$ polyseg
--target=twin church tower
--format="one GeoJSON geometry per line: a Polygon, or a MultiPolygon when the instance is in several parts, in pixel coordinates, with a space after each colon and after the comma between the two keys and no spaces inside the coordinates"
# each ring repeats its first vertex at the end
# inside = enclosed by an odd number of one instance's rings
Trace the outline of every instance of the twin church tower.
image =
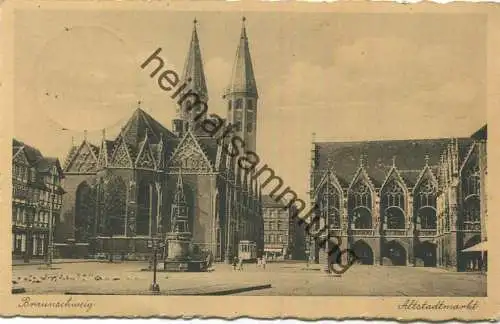
{"type": "MultiPolygon", "coordinates": [[[[247,149],[255,151],[256,143],[256,135],[257,107],[258,93],[251,58],[245,23],[246,19],[243,16],[242,23],[241,33],[229,85],[225,90],[222,97],[227,100],[227,115],[226,124],[233,124],[234,134],[240,136],[245,142],[247,149]]],[[[199,97],[201,101],[208,104],[209,99],[202,58],[197,28],[197,21],[195,18],[192,35],[187,58],[184,67],[182,81],[187,85],[183,93],[189,92],[196,93],[199,97]]],[[[185,109],[185,105],[179,105],[177,112],[177,117],[173,123],[173,128],[179,132],[183,132],[192,128],[196,124],[194,120],[197,115],[199,115],[199,110],[194,110],[185,109]]]]}

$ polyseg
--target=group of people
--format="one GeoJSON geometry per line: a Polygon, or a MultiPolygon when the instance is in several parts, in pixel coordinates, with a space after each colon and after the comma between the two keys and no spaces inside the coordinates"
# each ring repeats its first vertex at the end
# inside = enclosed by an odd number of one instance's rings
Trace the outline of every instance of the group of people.
{"type": "MultiPolygon", "coordinates": [[[[232,263],[233,269],[234,270],[242,271],[243,269],[243,259],[241,259],[236,256],[235,256],[232,263]]],[[[266,257],[264,256],[262,257],[258,257],[256,260],[256,262],[257,268],[262,267],[264,270],[266,267],[266,257]]]]}

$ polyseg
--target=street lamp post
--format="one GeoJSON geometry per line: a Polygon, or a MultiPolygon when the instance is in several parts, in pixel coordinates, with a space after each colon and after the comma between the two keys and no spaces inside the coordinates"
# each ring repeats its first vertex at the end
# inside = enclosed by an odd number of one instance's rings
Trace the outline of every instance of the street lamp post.
{"type": "Polygon", "coordinates": [[[152,248],[153,256],[153,281],[149,289],[151,291],[154,293],[158,293],[160,292],[160,288],[158,283],[157,282],[157,256],[158,250],[164,248],[165,244],[163,239],[161,238],[163,237],[152,237],[148,242],[148,247],[152,248]]]}
{"type": "Polygon", "coordinates": [[[46,265],[49,269],[50,268],[52,267],[53,259],[53,225],[54,227],[53,220],[54,199],[55,193],[54,195],[55,183],[55,173],[53,168],[50,173],[51,181],[50,187],[49,212],[49,223],[48,244],[46,256],[46,265]]]}

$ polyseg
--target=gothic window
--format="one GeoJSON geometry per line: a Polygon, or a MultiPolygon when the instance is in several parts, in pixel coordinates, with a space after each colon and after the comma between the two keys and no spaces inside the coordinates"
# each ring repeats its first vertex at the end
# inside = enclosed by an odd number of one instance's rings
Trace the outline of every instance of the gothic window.
{"type": "Polygon", "coordinates": [[[241,110],[239,111],[235,111],[234,116],[234,128],[237,132],[242,130],[242,126],[241,124],[243,121],[243,115],[241,110]]]}
{"type": "Polygon", "coordinates": [[[363,207],[359,207],[353,210],[354,229],[371,229],[372,227],[372,219],[370,211],[367,208],[363,207]]]}
{"type": "Polygon", "coordinates": [[[125,231],[126,206],[127,188],[125,182],[118,176],[111,175],[106,177],[104,180],[102,205],[103,207],[103,219],[101,232],[105,235],[124,235],[125,231]]]}
{"type": "Polygon", "coordinates": [[[462,174],[462,189],[464,202],[463,215],[463,222],[480,222],[480,175],[477,154],[473,154],[470,158],[469,162],[462,174]]]}
{"type": "Polygon", "coordinates": [[[479,222],[480,220],[480,202],[477,196],[471,196],[465,201],[463,210],[464,214],[464,221],[467,222],[479,222]]]}
{"type": "Polygon", "coordinates": [[[92,227],[94,220],[95,209],[94,208],[94,196],[92,192],[91,187],[86,182],[82,182],[78,187],[76,191],[75,214],[74,225],[75,229],[75,240],[78,242],[86,242],[89,238],[91,234],[92,227]]]}
{"type": "Polygon", "coordinates": [[[150,227],[150,220],[152,217],[152,187],[149,182],[144,181],[140,183],[138,193],[138,212],[136,220],[136,235],[149,235],[150,227]]]}
{"type": "Polygon", "coordinates": [[[327,182],[323,187],[320,195],[320,211],[322,219],[327,220],[328,228],[336,229],[340,228],[340,195],[338,189],[331,184],[332,183],[327,182]]]}
{"type": "Polygon", "coordinates": [[[247,110],[253,110],[253,108],[252,99],[247,99],[247,107],[246,105],[247,110]]]}
{"type": "Polygon", "coordinates": [[[254,120],[253,116],[253,112],[249,111],[247,111],[246,116],[246,131],[250,133],[253,131],[254,121],[252,120],[254,120]]]}
{"type": "Polygon", "coordinates": [[[417,217],[416,220],[420,225],[420,229],[436,229],[437,227],[436,199],[437,195],[437,188],[429,174],[427,174],[417,187],[415,191],[414,200],[414,212],[417,217]]]}
{"type": "Polygon", "coordinates": [[[393,179],[393,180],[387,183],[384,187],[381,194],[381,214],[385,216],[385,220],[388,229],[405,229],[405,215],[404,211],[405,201],[405,195],[403,189],[399,183],[393,179]]]}
{"type": "Polygon", "coordinates": [[[479,168],[476,162],[466,170],[463,175],[463,185],[464,199],[474,195],[479,197],[480,193],[480,179],[479,168]]]}
{"type": "Polygon", "coordinates": [[[356,229],[372,229],[372,217],[371,213],[372,205],[372,200],[371,191],[367,184],[363,181],[359,181],[350,189],[349,194],[348,203],[349,213],[356,229]]]}
{"type": "Polygon", "coordinates": [[[237,99],[236,98],[235,103],[234,109],[237,110],[241,110],[243,105],[243,103],[242,99],[237,99]]]}

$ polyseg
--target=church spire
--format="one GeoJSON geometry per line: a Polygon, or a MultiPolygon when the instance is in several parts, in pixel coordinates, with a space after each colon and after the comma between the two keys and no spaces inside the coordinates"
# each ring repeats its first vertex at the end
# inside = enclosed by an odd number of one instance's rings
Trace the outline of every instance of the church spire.
{"type": "Polygon", "coordinates": [[[237,50],[230,83],[226,95],[239,93],[258,98],[258,94],[256,84],[250,52],[246,29],[246,18],[243,16],[242,21],[241,33],[239,43],[237,50]]]}
{"type": "Polygon", "coordinates": [[[183,81],[188,84],[187,88],[191,90],[195,93],[199,95],[201,100],[205,102],[208,100],[208,94],[201,53],[198,36],[197,29],[197,25],[198,21],[194,18],[193,24],[193,28],[192,35],[187,57],[185,62],[183,74],[183,81]]]}
{"type": "Polygon", "coordinates": [[[257,106],[258,96],[255,78],[252,63],[246,29],[246,20],[243,16],[242,23],[241,33],[232,72],[230,83],[223,96],[227,101],[227,120],[233,125],[235,125],[235,135],[240,136],[246,144],[246,148],[250,151],[255,151],[256,147],[257,117],[257,106]]]}

